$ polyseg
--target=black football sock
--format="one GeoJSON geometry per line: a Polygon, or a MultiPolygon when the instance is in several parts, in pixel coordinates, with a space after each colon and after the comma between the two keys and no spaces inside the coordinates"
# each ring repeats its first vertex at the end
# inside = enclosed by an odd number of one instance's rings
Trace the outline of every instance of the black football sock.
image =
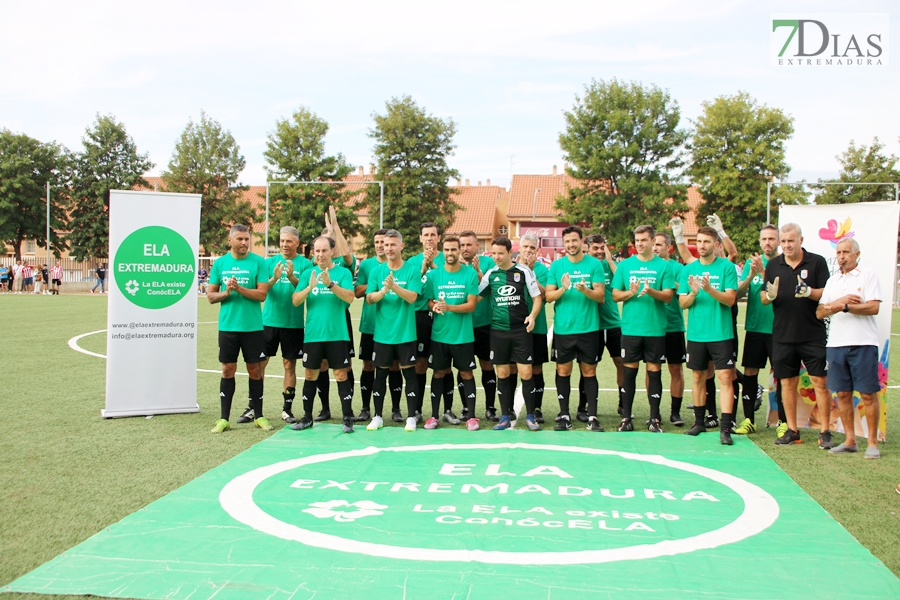
{"type": "Polygon", "coordinates": [[[476,387],[474,378],[470,379],[462,379],[463,394],[468,412],[468,418],[475,418],[476,387]]]}
{"type": "Polygon", "coordinates": [[[786,415],[783,403],[782,394],[782,388],[780,379],[777,380],[776,395],[776,400],[778,411],[779,420],[783,423],[787,423],[786,415]]]}
{"type": "Polygon", "coordinates": [[[533,379],[535,388],[534,392],[535,404],[535,409],[541,409],[542,407],[543,398],[545,382],[543,373],[533,373],[533,379]]]}
{"type": "Polygon", "coordinates": [[[623,406],[623,399],[625,394],[624,381],[623,384],[618,386],[618,408],[622,408],[623,406]]]}
{"type": "MultiPolygon", "coordinates": [[[[403,384],[403,376],[400,370],[390,370],[387,376],[388,385],[390,386],[392,412],[400,412],[400,401],[402,396],[403,384]]],[[[382,405],[384,401],[384,395],[382,395],[382,405]]],[[[379,417],[381,414],[379,411],[379,417]]]]}
{"type": "Polygon", "coordinates": [[[585,412],[587,408],[587,404],[585,388],[585,379],[583,375],[581,375],[579,381],[579,399],[576,412],[581,413],[585,412]]]}
{"type": "Polygon", "coordinates": [[[681,408],[683,399],[683,397],[678,397],[672,396],[671,413],[673,414],[680,413],[681,408]]]}
{"type": "Polygon", "coordinates": [[[254,418],[259,418],[263,416],[263,393],[264,385],[262,379],[249,379],[249,390],[251,407],[254,409],[254,418]]]}
{"type": "Polygon", "coordinates": [[[375,374],[375,379],[373,385],[373,390],[372,394],[374,406],[374,416],[381,417],[386,393],[389,374],[395,373],[386,368],[377,368],[375,374]]]}
{"type": "Polygon", "coordinates": [[[321,370],[316,384],[319,394],[322,407],[322,411],[330,412],[330,382],[328,370],[321,370]]]}
{"type": "Polygon", "coordinates": [[[569,404],[571,389],[571,376],[562,376],[557,373],[556,378],[557,397],[559,404],[559,415],[569,415],[569,404]]]}
{"type": "Polygon", "coordinates": [[[695,422],[703,426],[705,422],[706,408],[705,406],[697,406],[695,399],[693,411],[694,411],[695,422]]]}
{"type": "Polygon", "coordinates": [[[636,380],[638,373],[638,368],[626,367],[624,369],[624,377],[623,386],[624,390],[623,399],[623,418],[630,420],[632,415],[633,403],[636,391],[636,380]]]}
{"type": "Polygon", "coordinates": [[[235,391],[235,378],[222,378],[220,381],[220,419],[230,420],[230,414],[233,398],[235,391]]]}
{"type": "Polygon", "coordinates": [[[431,383],[431,396],[432,418],[440,419],[441,414],[440,412],[441,400],[444,393],[444,387],[446,379],[445,377],[438,377],[432,376],[431,383]]]}
{"type": "Polygon", "coordinates": [[[401,369],[405,383],[405,389],[407,401],[407,418],[414,417],[416,412],[420,410],[419,388],[418,387],[419,375],[415,373],[414,368],[410,367],[411,368],[401,369]]]}
{"type": "Polygon", "coordinates": [[[522,393],[526,411],[526,415],[533,415],[535,406],[534,399],[534,379],[521,379],[522,393]]]}
{"type": "Polygon", "coordinates": [[[510,373],[509,379],[511,387],[510,394],[510,402],[512,407],[514,405],[514,401],[516,390],[518,386],[519,379],[517,373],[510,373]]]}
{"type": "Polygon", "coordinates": [[[337,381],[337,388],[340,399],[343,417],[346,419],[353,416],[352,406],[352,402],[354,390],[354,381],[350,378],[348,373],[348,378],[344,381],[337,381]]]}
{"type": "Polygon", "coordinates": [[[511,418],[513,399],[512,400],[511,383],[510,378],[498,378],[497,383],[497,393],[501,411],[501,414],[511,418]]]}
{"type": "Polygon", "coordinates": [[[296,389],[293,387],[288,387],[283,393],[284,402],[283,405],[283,410],[288,412],[292,412],[292,404],[296,394],[296,389]]]}
{"type": "Polygon", "coordinates": [[[313,406],[317,388],[317,381],[305,380],[302,389],[302,401],[304,412],[304,416],[311,419],[312,417],[313,406]]]}
{"type": "Polygon", "coordinates": [[[661,420],[660,413],[660,408],[662,392],[662,375],[661,371],[648,371],[649,386],[648,387],[648,395],[650,407],[650,418],[653,419],[661,420]]]}
{"type": "Polygon", "coordinates": [[[742,400],[742,406],[744,417],[750,419],[751,423],[755,422],[754,408],[758,389],[758,374],[753,375],[749,375],[745,373],[744,378],[742,400]]]}
{"type": "Polygon", "coordinates": [[[427,372],[423,374],[416,374],[417,388],[418,398],[420,408],[416,410],[421,411],[422,404],[424,400],[424,396],[426,392],[427,387],[427,372]]]}
{"type": "Polygon", "coordinates": [[[495,405],[495,398],[497,390],[497,383],[496,372],[492,369],[488,371],[482,371],[481,380],[485,395],[485,405],[486,409],[494,409],[495,405]]]}
{"type": "Polygon", "coordinates": [[[362,410],[369,411],[374,382],[375,380],[375,371],[366,371],[364,370],[361,375],[360,380],[360,389],[362,401],[362,410]]]}
{"type": "Polygon", "coordinates": [[[734,424],[733,421],[734,413],[721,412],[720,430],[724,431],[731,428],[734,424]]]}
{"type": "Polygon", "coordinates": [[[582,380],[584,383],[585,392],[587,404],[586,408],[588,416],[597,417],[597,408],[599,389],[599,385],[596,376],[588,377],[582,376],[582,380]]]}
{"type": "Polygon", "coordinates": [[[716,418],[717,414],[716,403],[716,382],[715,377],[706,379],[706,387],[707,391],[706,402],[706,406],[708,413],[711,417],[716,418]]]}
{"type": "Polygon", "coordinates": [[[452,407],[454,399],[454,378],[452,372],[444,375],[443,390],[444,411],[452,411],[452,407]]]}

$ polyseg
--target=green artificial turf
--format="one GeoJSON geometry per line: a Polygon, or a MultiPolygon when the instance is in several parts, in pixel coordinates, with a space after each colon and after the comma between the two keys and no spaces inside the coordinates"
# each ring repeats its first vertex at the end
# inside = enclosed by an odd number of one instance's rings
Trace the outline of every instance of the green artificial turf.
{"type": "MultiPolygon", "coordinates": [[[[0,369],[0,405],[3,433],[0,437],[0,586],[28,572],[122,518],[188,482],[270,435],[250,426],[235,425],[231,432],[215,436],[208,431],[218,416],[218,376],[214,373],[197,373],[199,414],[105,420],[100,417],[105,391],[105,360],[73,351],[67,344],[70,337],[106,328],[106,296],[59,296],[0,295],[0,337],[3,359],[0,369]]],[[[750,437],[793,479],[896,574],[900,575],[900,498],[893,487],[900,482],[900,452],[892,442],[882,445],[882,460],[866,461],[860,455],[830,456],[815,445],[815,432],[804,432],[805,444],[776,448],[773,427],[750,437]]],[[[199,298],[198,368],[216,370],[216,308],[199,298]]],[[[266,416],[280,429],[281,380],[266,378],[266,416]]],[[[608,431],[617,425],[615,392],[600,392],[601,423],[608,431]]],[[[615,388],[614,368],[607,357],[598,368],[600,388],[615,388]]],[[[105,354],[105,334],[84,337],[78,344],[86,350],[105,354]]],[[[239,375],[232,422],[243,408],[247,378],[239,375]]],[[[635,423],[642,423],[650,414],[643,395],[639,393],[635,405],[635,423]]],[[[889,409],[889,440],[900,436],[900,412],[889,409]]],[[[544,401],[548,423],[556,413],[554,392],[547,390],[544,401]]],[[[546,385],[554,388],[553,364],[544,366],[546,385]]],[[[276,358],[266,373],[278,376],[283,369],[276,358]]],[[[900,371],[892,370],[889,385],[900,383],[900,371]]],[[[890,364],[898,365],[898,350],[892,347],[890,364]]],[[[332,382],[332,408],[340,408],[332,382]]],[[[483,399],[479,391],[477,414],[483,414],[483,399]]],[[[362,304],[356,302],[351,310],[357,319],[362,304]]],[[[358,412],[361,401],[357,390],[353,409],[358,412]]],[[[667,430],[675,435],[682,431],[668,425],[667,430]]],[[[668,407],[669,394],[664,394],[663,407],[668,407]]],[[[361,365],[355,360],[358,381],[361,365]]],[[[664,368],[664,385],[668,386],[668,376],[664,368]]],[[[717,446],[709,435],[711,451],[717,446]]],[[[893,331],[900,332],[900,324],[894,323],[893,331]]]]}

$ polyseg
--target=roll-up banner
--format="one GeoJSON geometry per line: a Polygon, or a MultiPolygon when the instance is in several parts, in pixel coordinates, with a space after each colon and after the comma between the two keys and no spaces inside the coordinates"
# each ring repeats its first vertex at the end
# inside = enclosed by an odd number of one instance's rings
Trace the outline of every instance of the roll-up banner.
{"type": "MultiPolygon", "coordinates": [[[[878,277],[882,296],[882,303],[876,319],[879,343],[878,352],[879,361],[878,372],[880,387],[880,415],[867,415],[858,392],[854,392],[856,435],[866,438],[866,420],[873,418],[879,419],[879,438],[883,440],[886,436],[887,406],[887,387],[891,332],[892,304],[897,258],[898,224],[900,217],[900,205],[894,202],[872,202],[866,203],[802,206],[781,206],[779,214],[779,224],[795,223],[801,226],[804,250],[823,256],[827,261],[831,275],[839,271],[836,259],[836,245],[843,239],[854,238],[860,245],[860,265],[872,269],[878,277]]],[[[797,406],[798,423],[817,426],[819,421],[812,384],[804,369],[801,373],[800,390],[801,401],[797,406]]],[[[832,430],[844,431],[835,407],[831,413],[832,430]]]]}
{"type": "Polygon", "coordinates": [[[199,242],[200,195],[153,192],[111,191],[110,196],[110,249],[107,345],[106,402],[101,414],[104,418],[177,413],[198,412],[196,388],[197,338],[197,284],[196,277],[199,242]]]}

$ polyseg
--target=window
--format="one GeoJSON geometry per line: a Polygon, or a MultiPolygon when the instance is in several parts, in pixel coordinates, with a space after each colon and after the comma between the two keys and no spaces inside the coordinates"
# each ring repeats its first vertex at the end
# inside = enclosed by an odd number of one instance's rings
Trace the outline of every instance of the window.
{"type": "Polygon", "coordinates": [[[26,248],[25,253],[28,254],[35,254],[36,252],[36,242],[33,240],[27,240],[26,243],[26,248]]]}
{"type": "Polygon", "coordinates": [[[502,226],[499,226],[498,231],[499,235],[506,236],[508,235],[508,226],[504,225],[500,225],[502,226]]]}

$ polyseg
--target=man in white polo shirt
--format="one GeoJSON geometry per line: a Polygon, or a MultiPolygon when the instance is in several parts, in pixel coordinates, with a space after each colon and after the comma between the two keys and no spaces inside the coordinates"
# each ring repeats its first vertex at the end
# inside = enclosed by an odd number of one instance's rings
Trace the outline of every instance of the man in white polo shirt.
{"type": "Polygon", "coordinates": [[[827,280],[815,315],[820,319],[831,318],[826,351],[828,366],[828,388],[837,393],[840,417],[846,433],[845,441],[829,451],[833,454],[858,452],[854,424],[853,390],[858,391],[865,406],[868,435],[865,459],[881,458],[877,442],[877,433],[880,414],[878,368],[878,340],[876,319],[882,299],[878,278],[872,270],[858,265],[860,253],[858,241],[852,238],[837,243],[836,254],[839,270],[827,280]]]}

